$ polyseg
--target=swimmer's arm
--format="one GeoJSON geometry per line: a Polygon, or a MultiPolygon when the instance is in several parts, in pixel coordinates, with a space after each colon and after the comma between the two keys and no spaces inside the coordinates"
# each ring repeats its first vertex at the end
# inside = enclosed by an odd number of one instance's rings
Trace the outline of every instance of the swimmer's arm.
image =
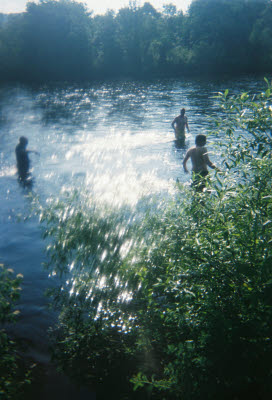
{"type": "Polygon", "coordinates": [[[175,125],[177,117],[172,121],[171,125],[174,130],[175,130],[175,125]]]}
{"type": "Polygon", "coordinates": [[[187,168],[187,162],[191,155],[190,150],[188,150],[183,161],[183,164],[184,172],[187,173],[189,172],[187,168]]]}
{"type": "Polygon", "coordinates": [[[219,170],[214,163],[213,164],[209,158],[207,151],[206,151],[204,155],[203,153],[204,160],[207,166],[208,165],[211,169],[215,169],[219,171],[219,170]]]}
{"type": "Polygon", "coordinates": [[[188,120],[186,117],[186,122],[185,126],[186,126],[188,132],[190,132],[189,125],[188,124],[188,120]]]}
{"type": "Polygon", "coordinates": [[[33,153],[37,155],[40,155],[40,153],[34,150],[27,150],[27,153],[33,153]]]}

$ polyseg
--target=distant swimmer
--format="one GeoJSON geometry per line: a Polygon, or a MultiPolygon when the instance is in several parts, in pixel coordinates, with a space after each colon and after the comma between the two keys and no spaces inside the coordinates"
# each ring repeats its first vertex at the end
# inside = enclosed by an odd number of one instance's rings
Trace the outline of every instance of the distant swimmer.
{"type": "Polygon", "coordinates": [[[208,155],[207,148],[205,147],[206,143],[206,135],[202,134],[197,134],[195,141],[196,146],[190,148],[187,152],[183,161],[183,167],[185,172],[187,173],[189,172],[187,168],[187,162],[190,157],[192,164],[192,170],[194,177],[193,185],[197,191],[202,191],[205,187],[205,181],[208,174],[208,166],[213,169],[219,170],[216,165],[211,162],[208,155]]]}
{"type": "Polygon", "coordinates": [[[185,128],[187,128],[187,131],[190,132],[188,122],[187,116],[185,116],[185,110],[183,107],[180,111],[180,115],[175,118],[172,122],[171,125],[174,130],[176,140],[181,142],[185,142],[185,128]]]}
{"type": "Polygon", "coordinates": [[[22,136],[21,136],[15,150],[17,165],[17,169],[18,173],[19,181],[25,184],[26,184],[31,181],[29,180],[30,176],[29,172],[30,166],[29,153],[33,152],[31,153],[39,154],[39,153],[33,150],[27,150],[26,148],[28,143],[28,139],[26,137],[22,136]]]}

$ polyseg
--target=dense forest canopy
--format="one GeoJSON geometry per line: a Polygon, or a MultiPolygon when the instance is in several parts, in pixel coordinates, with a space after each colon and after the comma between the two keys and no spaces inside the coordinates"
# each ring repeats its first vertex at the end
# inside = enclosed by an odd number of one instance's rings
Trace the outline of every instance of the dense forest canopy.
{"type": "Polygon", "coordinates": [[[157,76],[181,76],[186,74],[229,73],[272,72],[272,0],[194,0],[185,15],[172,4],[165,5],[160,13],[148,1],[141,7],[135,2],[117,12],[109,11],[103,15],[93,15],[84,4],[69,0],[42,0],[39,4],[28,2],[26,12],[20,14],[0,15],[0,80],[46,81],[51,80],[89,80],[99,78],[130,76],[136,77],[157,76]]]}

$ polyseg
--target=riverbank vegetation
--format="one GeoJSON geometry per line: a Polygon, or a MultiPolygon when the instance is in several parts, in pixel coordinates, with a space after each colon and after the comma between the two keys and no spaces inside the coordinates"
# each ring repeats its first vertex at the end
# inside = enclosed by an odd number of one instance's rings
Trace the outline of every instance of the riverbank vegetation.
{"type": "Polygon", "coordinates": [[[223,114],[213,124],[212,136],[218,135],[219,144],[217,150],[221,155],[221,172],[211,173],[206,189],[201,193],[178,183],[175,196],[167,201],[154,212],[154,206],[149,210],[121,210],[113,211],[77,195],[56,201],[39,211],[49,257],[48,270],[63,279],[59,287],[50,292],[53,302],[60,312],[58,325],[52,331],[52,355],[59,368],[80,385],[87,385],[97,393],[97,398],[128,399],[229,399],[246,400],[250,398],[266,400],[271,398],[272,314],[272,160],[271,156],[272,92],[268,80],[266,90],[258,94],[243,93],[235,96],[226,91],[215,96],[223,114]]]}
{"type": "Polygon", "coordinates": [[[9,324],[17,322],[16,321],[19,311],[15,309],[15,305],[19,298],[20,290],[20,284],[22,280],[22,276],[20,273],[14,278],[12,269],[5,268],[3,264],[0,264],[0,398],[7,400],[23,399],[26,392],[31,382],[31,370],[23,358],[18,345],[15,340],[12,339],[6,328],[9,324]]]}
{"type": "Polygon", "coordinates": [[[68,0],[53,1],[45,0],[37,4],[32,2],[28,3],[26,13],[0,16],[0,81],[18,80],[23,81],[72,81],[124,77],[175,76],[232,73],[266,73],[272,70],[271,44],[272,26],[272,4],[270,0],[193,0],[187,14],[184,14],[171,4],[164,6],[162,11],[157,11],[148,1],[141,6],[134,1],[117,12],[109,11],[103,15],[93,15],[83,4],[68,0]]]}

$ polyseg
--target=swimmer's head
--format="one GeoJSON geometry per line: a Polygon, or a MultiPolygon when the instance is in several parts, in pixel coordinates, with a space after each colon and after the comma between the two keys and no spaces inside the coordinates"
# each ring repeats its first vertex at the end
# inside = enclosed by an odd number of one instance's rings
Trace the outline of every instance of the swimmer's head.
{"type": "Polygon", "coordinates": [[[28,139],[26,137],[22,136],[19,138],[19,142],[22,146],[26,147],[24,146],[27,146],[28,142],[28,139]]]}
{"type": "Polygon", "coordinates": [[[206,142],[206,135],[202,134],[198,134],[195,139],[195,143],[196,145],[201,147],[204,146],[205,146],[206,142]]]}
{"type": "Polygon", "coordinates": [[[180,110],[180,114],[183,116],[185,113],[185,108],[183,108],[180,110]]]}

